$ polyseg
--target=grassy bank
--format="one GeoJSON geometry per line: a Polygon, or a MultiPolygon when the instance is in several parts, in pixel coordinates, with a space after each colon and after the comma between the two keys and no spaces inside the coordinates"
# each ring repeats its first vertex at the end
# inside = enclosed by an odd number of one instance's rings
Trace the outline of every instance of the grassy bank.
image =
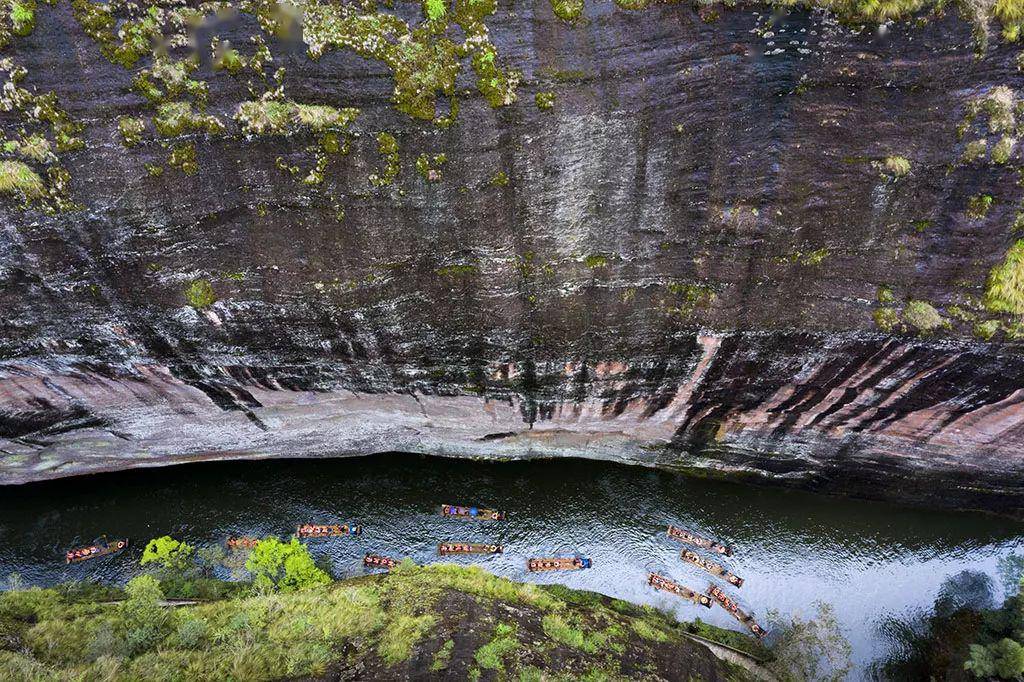
{"type": "Polygon", "coordinates": [[[656,610],[558,586],[545,587],[514,583],[476,568],[441,564],[421,567],[406,563],[391,573],[337,581],[311,589],[278,592],[233,586],[219,592],[210,583],[202,590],[224,596],[192,606],[167,609],[159,601],[182,588],[182,583],[145,577],[132,581],[126,589],[71,587],[6,591],[0,598],[0,679],[249,680],[331,676],[346,679],[667,679],[744,680],[744,672],[718,660],[683,635],[688,630],[763,655],[760,645],[743,635],[702,624],[682,624],[656,610]]]}

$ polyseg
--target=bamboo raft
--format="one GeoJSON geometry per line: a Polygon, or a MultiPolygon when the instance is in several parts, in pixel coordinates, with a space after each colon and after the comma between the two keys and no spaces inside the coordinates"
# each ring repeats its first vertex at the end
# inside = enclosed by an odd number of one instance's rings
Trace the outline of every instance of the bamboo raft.
{"type": "Polygon", "coordinates": [[[495,510],[472,507],[452,505],[441,505],[441,515],[446,516],[460,518],[486,520],[505,520],[506,516],[505,512],[495,510]]]}
{"type": "Polygon", "coordinates": [[[122,550],[128,546],[128,539],[120,539],[108,542],[105,537],[96,541],[91,545],[73,549],[67,552],[65,556],[67,564],[75,563],[116,553],[122,550]]]}
{"type": "Polygon", "coordinates": [[[373,568],[382,568],[389,570],[398,565],[398,561],[392,558],[381,555],[369,553],[364,556],[363,562],[365,566],[373,568]]]}
{"type": "Polygon", "coordinates": [[[227,548],[230,550],[247,549],[253,549],[258,544],[259,539],[247,536],[241,537],[229,537],[226,542],[227,548]]]}
{"type": "Polygon", "coordinates": [[[683,549],[680,555],[682,559],[702,569],[711,574],[721,578],[738,588],[742,587],[745,580],[729,571],[722,565],[710,560],[706,559],[690,549],[683,549]]]}
{"type": "Polygon", "coordinates": [[[712,584],[709,589],[709,594],[728,612],[740,622],[747,626],[758,638],[763,638],[767,633],[761,626],[757,624],[753,617],[741,610],[738,604],[732,599],[720,588],[712,584]]]}
{"type": "Polygon", "coordinates": [[[438,544],[438,553],[443,556],[450,554],[498,554],[503,552],[502,545],[492,544],[466,543],[449,542],[438,544]]]}
{"type": "Polygon", "coordinates": [[[720,554],[726,556],[732,556],[733,552],[731,547],[720,542],[704,538],[694,534],[685,529],[670,525],[668,525],[667,534],[672,539],[720,554]]]}
{"type": "Polygon", "coordinates": [[[362,527],[358,525],[338,524],[330,525],[324,525],[304,524],[297,527],[296,532],[296,536],[300,538],[313,538],[336,537],[351,535],[362,535],[362,527]]]}
{"type": "Polygon", "coordinates": [[[532,558],[528,560],[527,565],[528,572],[538,572],[587,569],[593,567],[590,558],[579,558],[532,558]]]}
{"type": "Polygon", "coordinates": [[[693,602],[706,608],[710,609],[712,605],[711,598],[707,595],[696,592],[666,577],[653,573],[649,573],[648,580],[649,585],[656,589],[672,593],[682,598],[693,602]]]}

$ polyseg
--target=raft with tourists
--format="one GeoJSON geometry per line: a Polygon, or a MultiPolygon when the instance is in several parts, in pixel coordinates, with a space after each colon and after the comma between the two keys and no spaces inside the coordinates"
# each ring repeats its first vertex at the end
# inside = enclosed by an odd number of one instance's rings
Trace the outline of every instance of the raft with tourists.
{"type": "Polygon", "coordinates": [[[762,639],[767,633],[755,620],[752,615],[745,613],[734,600],[727,595],[722,589],[717,586],[712,584],[709,588],[709,594],[728,612],[740,622],[748,627],[754,635],[762,639]]]}
{"type": "Polygon", "coordinates": [[[361,535],[363,531],[362,527],[358,525],[338,524],[327,525],[307,524],[297,526],[296,532],[296,536],[300,538],[315,538],[336,537],[352,535],[361,535]]]}
{"type": "Polygon", "coordinates": [[[588,569],[592,567],[592,563],[590,559],[585,557],[565,558],[559,558],[532,558],[527,561],[527,570],[531,572],[563,571],[588,569]]]}
{"type": "Polygon", "coordinates": [[[744,580],[730,571],[720,564],[705,558],[690,549],[683,549],[680,555],[682,559],[713,575],[721,578],[738,588],[742,587],[744,580]]]}
{"type": "Polygon", "coordinates": [[[506,512],[496,510],[467,506],[449,505],[445,504],[440,506],[441,516],[470,519],[487,520],[506,520],[506,512]]]}
{"type": "Polygon", "coordinates": [[[390,570],[400,563],[395,559],[382,555],[371,553],[365,555],[363,560],[364,566],[372,568],[382,568],[388,570],[390,570]]]}
{"type": "Polygon", "coordinates": [[[65,558],[67,564],[75,563],[116,553],[121,551],[127,547],[129,541],[126,539],[118,539],[111,541],[107,541],[105,535],[95,541],[90,545],[73,549],[66,552],[65,558]]]}
{"type": "Polygon", "coordinates": [[[459,554],[499,554],[503,552],[503,546],[496,544],[470,543],[446,542],[438,545],[438,551],[440,555],[459,554]]]}
{"type": "Polygon", "coordinates": [[[648,576],[648,584],[652,587],[657,590],[665,591],[710,609],[712,605],[712,601],[709,596],[695,591],[668,578],[652,572],[648,576]]]}
{"type": "Polygon", "coordinates": [[[682,528],[673,525],[669,525],[667,531],[668,537],[681,542],[725,556],[732,556],[733,552],[732,547],[720,542],[702,537],[682,528]]]}
{"type": "Polygon", "coordinates": [[[255,548],[260,541],[258,538],[247,536],[240,537],[229,537],[226,542],[227,548],[230,550],[241,550],[245,549],[250,550],[255,548]]]}

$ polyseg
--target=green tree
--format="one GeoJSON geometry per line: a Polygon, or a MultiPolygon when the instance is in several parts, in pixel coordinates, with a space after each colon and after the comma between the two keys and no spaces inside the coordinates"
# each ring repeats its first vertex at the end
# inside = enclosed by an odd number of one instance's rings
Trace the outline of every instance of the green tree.
{"type": "Polygon", "coordinates": [[[1024,646],[1011,638],[1004,638],[997,642],[986,646],[972,644],[970,648],[970,656],[964,665],[964,669],[973,673],[976,677],[983,678],[1017,679],[1020,675],[1024,674],[1024,646]]]}
{"type": "Polygon", "coordinates": [[[807,621],[795,616],[788,625],[781,625],[776,628],[776,639],[772,649],[774,660],[767,666],[779,679],[786,682],[823,681],[843,681],[853,666],[850,660],[851,646],[843,636],[831,605],[816,601],[817,615],[807,621]]]}
{"type": "Polygon", "coordinates": [[[167,609],[161,606],[164,597],[158,581],[151,575],[142,575],[134,578],[128,582],[125,588],[128,598],[118,606],[116,631],[123,645],[124,653],[129,656],[134,656],[154,648],[167,633],[170,623],[170,617],[167,609]]]}
{"type": "Polygon", "coordinates": [[[328,574],[316,566],[308,548],[296,538],[292,538],[290,542],[283,542],[275,537],[269,537],[257,543],[246,561],[246,567],[254,577],[255,585],[273,584],[277,589],[285,592],[312,588],[329,583],[331,579],[328,574]]]}
{"type": "Polygon", "coordinates": [[[163,536],[151,540],[145,548],[140,562],[141,566],[154,565],[168,572],[175,573],[183,572],[189,567],[195,549],[186,543],[174,539],[168,536],[163,536]]]}

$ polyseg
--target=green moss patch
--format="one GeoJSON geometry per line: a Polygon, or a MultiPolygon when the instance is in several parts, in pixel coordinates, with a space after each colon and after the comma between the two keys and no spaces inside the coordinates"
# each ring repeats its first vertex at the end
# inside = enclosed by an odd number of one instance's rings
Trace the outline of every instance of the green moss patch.
{"type": "Polygon", "coordinates": [[[381,62],[391,70],[395,83],[394,101],[399,110],[415,118],[434,119],[437,96],[450,96],[454,94],[456,76],[460,68],[455,42],[442,35],[444,27],[431,22],[414,30],[395,15],[376,12],[362,13],[354,6],[311,3],[304,9],[303,36],[310,56],[315,59],[332,49],[351,50],[363,57],[381,62]]]}
{"type": "Polygon", "coordinates": [[[168,164],[172,167],[177,169],[187,175],[193,175],[197,173],[199,169],[194,145],[190,144],[174,146],[168,160],[168,164]]]}
{"type": "Polygon", "coordinates": [[[583,0],[549,0],[555,16],[564,21],[572,22],[577,20],[582,14],[584,6],[583,0]]]}
{"type": "Polygon", "coordinates": [[[885,158],[882,163],[882,167],[887,174],[897,178],[905,176],[911,171],[911,165],[909,160],[901,156],[890,156],[885,158]]]}
{"type": "Polygon", "coordinates": [[[197,309],[202,309],[207,308],[215,303],[217,299],[212,285],[208,279],[196,279],[191,282],[185,290],[185,297],[189,305],[197,309]]]}
{"type": "Polygon", "coordinates": [[[936,308],[927,302],[919,300],[911,300],[905,308],[903,316],[905,321],[919,331],[924,332],[930,332],[944,326],[946,322],[936,308]]]}
{"type": "Polygon", "coordinates": [[[383,161],[383,166],[381,170],[370,175],[369,179],[371,184],[378,187],[390,185],[398,175],[400,171],[399,145],[395,137],[388,132],[382,132],[377,135],[378,151],[383,161]]]}
{"type": "Polygon", "coordinates": [[[203,131],[212,134],[222,133],[225,129],[223,124],[214,116],[202,115],[195,112],[190,103],[177,101],[164,103],[159,105],[156,116],[153,121],[158,133],[163,137],[176,137],[185,133],[203,131]]]}
{"type": "Polygon", "coordinates": [[[873,319],[877,327],[884,332],[892,332],[900,325],[900,318],[897,310],[891,307],[882,307],[877,309],[873,313],[873,319]]]}
{"type": "Polygon", "coordinates": [[[118,129],[125,146],[130,147],[135,146],[141,142],[146,126],[145,120],[137,117],[123,116],[118,119],[118,129]]]}
{"type": "Polygon", "coordinates": [[[429,182],[436,182],[442,180],[442,173],[441,168],[447,161],[447,157],[444,153],[429,155],[424,153],[419,155],[415,164],[417,171],[422,178],[429,182]]]}
{"type": "Polygon", "coordinates": [[[968,218],[975,220],[981,220],[986,217],[994,202],[994,198],[990,195],[986,194],[980,194],[969,197],[965,212],[968,218]]]}
{"type": "Polygon", "coordinates": [[[288,135],[302,130],[320,133],[327,131],[345,131],[360,112],[355,108],[344,108],[340,109],[324,105],[301,104],[287,100],[258,100],[242,102],[239,106],[234,118],[238,121],[245,133],[253,135],[288,135]]]}

